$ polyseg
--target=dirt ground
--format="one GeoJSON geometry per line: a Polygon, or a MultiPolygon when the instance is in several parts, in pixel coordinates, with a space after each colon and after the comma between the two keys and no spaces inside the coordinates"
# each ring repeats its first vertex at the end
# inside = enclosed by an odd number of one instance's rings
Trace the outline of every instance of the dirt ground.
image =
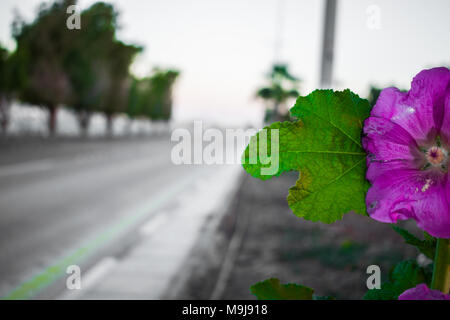
{"type": "MultiPolygon", "coordinates": [[[[361,299],[366,291],[366,268],[373,263],[381,267],[382,279],[386,279],[388,273],[392,266],[404,259],[416,259],[418,254],[416,249],[403,243],[402,238],[394,232],[388,224],[379,223],[367,217],[351,213],[345,215],[343,220],[330,225],[310,222],[297,217],[292,213],[287,204],[286,197],[289,187],[294,184],[297,177],[296,173],[290,173],[267,181],[261,181],[244,174],[242,180],[242,184],[222,221],[216,226],[205,226],[205,231],[199,239],[197,247],[193,251],[184,271],[174,282],[173,290],[167,294],[167,298],[184,299],[255,299],[249,289],[252,284],[271,277],[278,277],[282,283],[293,282],[311,287],[319,296],[333,296],[338,299],[361,299]]],[[[414,230],[414,223],[409,222],[402,226],[414,230]]]]}

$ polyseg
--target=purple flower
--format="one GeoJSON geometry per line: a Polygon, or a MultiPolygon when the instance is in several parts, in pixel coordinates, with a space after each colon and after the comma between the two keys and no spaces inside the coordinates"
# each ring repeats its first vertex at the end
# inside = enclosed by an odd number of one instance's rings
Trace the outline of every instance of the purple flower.
{"type": "Polygon", "coordinates": [[[420,284],[415,287],[407,290],[402,293],[398,298],[398,300],[450,300],[450,296],[449,294],[445,294],[437,290],[432,290],[428,288],[426,284],[420,284]]]}
{"type": "Polygon", "coordinates": [[[442,67],[422,71],[414,77],[409,92],[401,92],[396,88],[387,88],[382,91],[364,126],[363,146],[368,153],[367,161],[368,169],[366,178],[373,184],[366,195],[367,211],[373,219],[388,223],[395,223],[399,220],[415,219],[419,227],[436,237],[450,238],[450,181],[449,177],[450,139],[450,70],[442,67]]]}

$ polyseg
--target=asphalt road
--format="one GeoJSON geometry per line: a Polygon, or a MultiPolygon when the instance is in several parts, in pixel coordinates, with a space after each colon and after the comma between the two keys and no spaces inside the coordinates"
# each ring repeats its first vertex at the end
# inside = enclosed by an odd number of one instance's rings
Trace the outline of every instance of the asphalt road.
{"type": "Polygon", "coordinates": [[[34,286],[53,279],[33,279],[36,275],[58,263],[59,259],[72,255],[73,261],[85,254],[94,252],[101,236],[101,241],[113,239],[122,225],[124,230],[144,215],[150,214],[157,205],[169,205],[181,189],[186,188],[200,175],[213,173],[213,168],[209,166],[177,166],[172,164],[170,158],[171,143],[168,134],[157,137],[145,138],[83,141],[75,139],[60,140],[28,139],[0,140],[0,297],[6,297],[19,288],[22,294],[34,286]]]}

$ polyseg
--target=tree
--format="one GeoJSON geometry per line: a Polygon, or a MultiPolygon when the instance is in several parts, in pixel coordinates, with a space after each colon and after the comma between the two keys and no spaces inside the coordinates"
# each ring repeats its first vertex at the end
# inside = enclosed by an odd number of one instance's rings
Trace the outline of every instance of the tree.
{"type": "Polygon", "coordinates": [[[64,61],[67,37],[66,18],[67,20],[66,8],[76,2],[69,0],[60,0],[50,5],[42,4],[39,9],[38,15],[32,23],[27,24],[18,18],[13,23],[13,35],[17,44],[16,50],[11,58],[17,63],[16,69],[19,74],[19,97],[22,101],[44,107],[49,111],[48,126],[50,135],[55,134],[56,124],[56,113],[59,105],[70,103],[73,91],[68,75],[64,67],[64,61]]]}
{"type": "Polygon", "coordinates": [[[107,58],[105,61],[106,72],[108,75],[108,83],[104,98],[102,101],[101,110],[105,114],[107,121],[107,129],[108,135],[112,135],[112,126],[113,116],[117,113],[125,111],[127,106],[128,93],[132,79],[129,74],[129,68],[136,54],[143,50],[139,46],[127,45],[122,42],[116,41],[110,46],[107,58]]]}
{"type": "Polygon", "coordinates": [[[129,132],[131,127],[132,123],[135,119],[148,119],[148,111],[151,107],[150,102],[150,78],[148,77],[140,79],[132,77],[129,91],[127,107],[125,111],[129,119],[129,132]]]}
{"type": "Polygon", "coordinates": [[[148,77],[140,79],[133,78],[129,93],[127,113],[131,119],[143,117],[155,120],[169,120],[171,116],[172,104],[172,93],[173,85],[179,75],[178,71],[169,69],[165,70],[156,68],[154,70],[152,75],[148,77]]]}
{"type": "Polygon", "coordinates": [[[7,128],[9,121],[9,104],[11,97],[13,89],[12,85],[13,83],[11,77],[11,61],[8,50],[0,46],[0,124],[2,132],[6,133],[7,128]]]}
{"type": "Polygon", "coordinates": [[[280,64],[274,64],[268,76],[269,82],[269,86],[260,88],[256,94],[258,97],[268,102],[273,106],[273,110],[267,109],[266,112],[266,121],[273,119],[278,120],[281,118],[280,113],[280,106],[284,105],[290,98],[295,98],[299,96],[298,87],[299,79],[290,74],[286,65],[280,64]]]}
{"type": "Polygon", "coordinates": [[[68,52],[65,61],[65,67],[69,75],[74,90],[77,94],[74,98],[71,106],[77,114],[81,131],[84,135],[87,130],[91,114],[95,111],[104,112],[107,118],[108,135],[112,132],[112,117],[117,112],[123,111],[126,107],[126,100],[130,82],[128,70],[134,56],[143,49],[137,46],[127,45],[117,40],[115,35],[117,27],[117,13],[112,5],[100,2],[94,4],[81,13],[82,29],[71,32],[70,43],[67,44],[68,52]]]}
{"type": "Polygon", "coordinates": [[[153,74],[150,78],[150,95],[151,107],[149,115],[150,119],[161,120],[169,120],[171,116],[172,112],[172,93],[173,85],[178,77],[179,76],[179,72],[175,70],[170,70],[155,69],[153,74]]]}
{"type": "Polygon", "coordinates": [[[379,88],[374,86],[371,86],[368,98],[369,103],[371,106],[372,107],[376,104],[376,100],[377,101],[382,89],[379,88]]]}
{"type": "Polygon", "coordinates": [[[126,44],[116,39],[117,19],[117,13],[112,5],[101,2],[95,3],[81,13],[82,28],[69,30],[66,26],[67,14],[67,7],[76,3],[76,0],[58,0],[50,5],[41,5],[37,18],[29,25],[19,19],[15,21],[13,34],[17,43],[17,48],[14,54],[15,59],[19,64],[19,74],[25,75],[20,82],[20,99],[31,104],[36,104],[49,109],[49,131],[52,135],[55,130],[56,112],[58,105],[65,104],[73,109],[77,115],[81,133],[86,134],[91,114],[95,111],[103,112],[107,118],[108,134],[112,129],[112,118],[114,114],[125,109],[130,81],[129,67],[135,55],[143,49],[140,47],[126,44]]]}
{"type": "Polygon", "coordinates": [[[114,41],[116,26],[116,13],[111,5],[103,3],[95,3],[81,13],[82,28],[79,30],[71,30],[68,34],[66,45],[66,53],[64,59],[64,67],[67,72],[71,82],[73,89],[76,93],[72,100],[71,107],[77,115],[80,129],[82,136],[86,134],[90,120],[91,114],[99,109],[108,84],[108,74],[106,70],[105,62],[109,47],[114,41]]]}
{"type": "Polygon", "coordinates": [[[143,99],[142,80],[135,78],[137,77],[132,77],[129,93],[128,99],[128,103],[126,111],[126,113],[130,119],[134,119],[139,117],[143,115],[142,101],[143,99]]]}

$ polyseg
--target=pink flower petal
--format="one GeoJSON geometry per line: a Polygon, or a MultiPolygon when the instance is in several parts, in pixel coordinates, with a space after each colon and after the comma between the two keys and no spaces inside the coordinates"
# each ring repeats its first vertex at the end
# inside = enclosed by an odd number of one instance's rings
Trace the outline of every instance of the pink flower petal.
{"type": "Polygon", "coordinates": [[[404,160],[393,160],[388,162],[376,161],[369,161],[368,165],[368,169],[366,174],[366,178],[372,183],[379,177],[385,174],[391,174],[395,175],[398,170],[407,170],[411,169],[411,162],[404,160]]]}
{"type": "Polygon", "coordinates": [[[450,173],[448,169],[450,162],[450,72],[446,67],[421,71],[412,81],[411,90],[405,94],[394,88],[383,89],[370,117],[365,121],[363,146],[368,153],[367,161],[368,169],[366,177],[373,184],[366,196],[367,210],[372,218],[382,222],[394,223],[398,220],[414,219],[419,227],[436,237],[450,238],[450,173]],[[434,155],[429,154],[430,150],[434,150],[434,155]]]}
{"type": "Polygon", "coordinates": [[[402,293],[398,298],[398,300],[450,300],[450,296],[449,294],[445,294],[437,290],[432,290],[428,288],[426,284],[420,284],[415,287],[407,290],[402,293]]]}
{"type": "Polygon", "coordinates": [[[446,68],[437,68],[422,71],[412,80],[411,89],[408,93],[403,93],[395,88],[387,88],[382,91],[372,111],[372,116],[382,117],[396,123],[409,132],[414,139],[423,141],[427,140],[430,132],[436,132],[441,128],[444,114],[444,105],[445,91],[450,81],[450,71],[446,68]]]}
{"type": "Polygon", "coordinates": [[[398,220],[415,219],[419,227],[436,237],[445,238],[450,238],[450,208],[447,200],[448,188],[447,176],[439,176],[429,173],[412,169],[401,169],[393,171],[386,171],[386,173],[376,178],[366,197],[366,203],[368,212],[373,219],[383,222],[392,223],[396,223],[398,220]]]}
{"type": "MultiPolygon", "coordinates": [[[[413,101],[421,116],[430,109],[433,117],[435,127],[438,131],[441,127],[445,109],[444,104],[446,93],[449,88],[450,80],[450,70],[444,67],[422,70],[421,72],[414,77],[411,85],[411,89],[409,92],[409,101],[413,101]]],[[[427,117],[426,122],[430,121],[427,117]]]]}
{"type": "Polygon", "coordinates": [[[450,85],[449,85],[446,90],[446,96],[444,106],[445,106],[443,122],[441,128],[442,139],[443,139],[445,144],[449,147],[450,147],[450,85]]]}
{"type": "Polygon", "coordinates": [[[414,160],[414,156],[411,152],[411,148],[414,148],[418,150],[416,142],[409,133],[397,124],[384,118],[370,117],[365,121],[364,132],[367,136],[363,138],[363,145],[366,150],[367,151],[372,154],[371,160],[376,161],[407,160],[414,160]]]}

